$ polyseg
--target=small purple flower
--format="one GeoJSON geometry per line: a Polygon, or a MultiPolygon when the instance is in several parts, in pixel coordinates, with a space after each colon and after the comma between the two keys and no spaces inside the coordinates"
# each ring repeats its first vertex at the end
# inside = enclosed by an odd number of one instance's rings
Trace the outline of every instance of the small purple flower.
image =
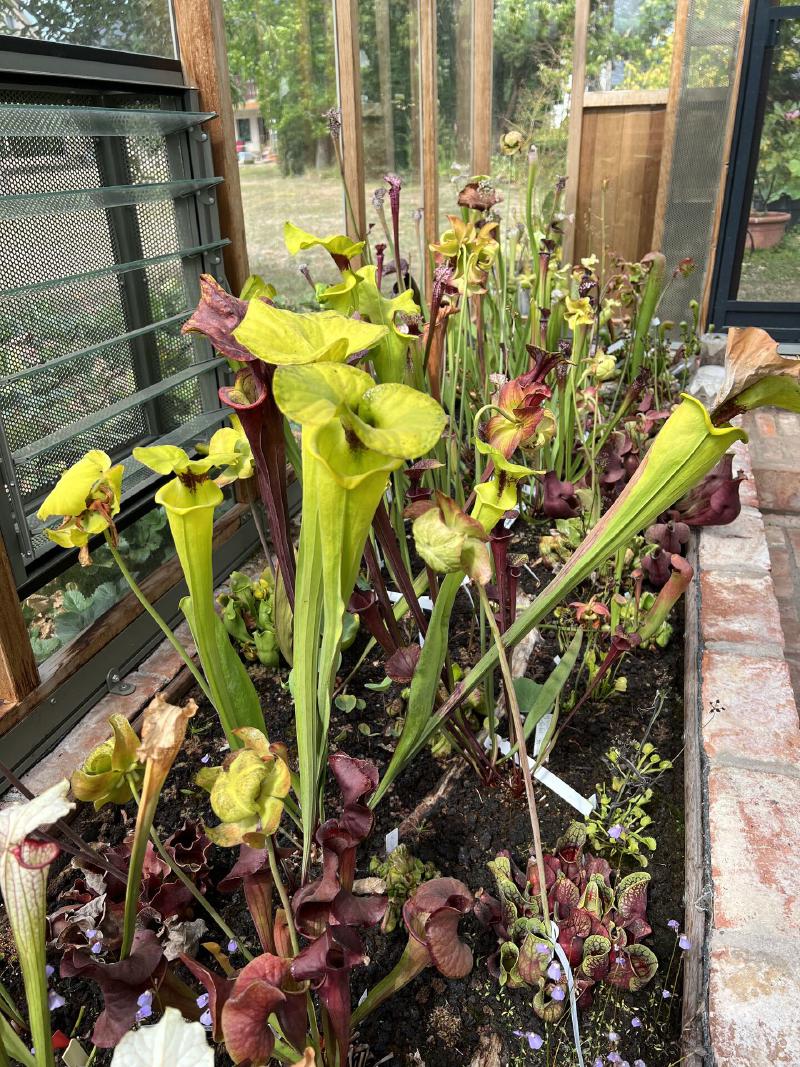
{"type": "Polygon", "coordinates": [[[550,953],[550,946],[539,941],[536,945],[536,951],[543,955],[547,954],[548,956],[550,953]]]}
{"type": "Polygon", "coordinates": [[[560,965],[555,961],[550,964],[547,970],[547,976],[552,980],[557,982],[562,978],[562,971],[560,965]]]}
{"type": "Polygon", "coordinates": [[[532,1051],[537,1051],[543,1047],[544,1041],[540,1035],[531,1031],[524,1031],[516,1030],[512,1032],[517,1036],[527,1040],[529,1047],[532,1051]]]}
{"type": "Polygon", "coordinates": [[[640,1028],[642,1025],[641,1019],[635,1015],[631,1020],[631,1026],[634,1028],[640,1028]]]}
{"type": "Polygon", "coordinates": [[[136,1014],[136,1021],[140,1022],[150,1017],[153,1011],[152,1006],[153,992],[148,990],[142,993],[137,999],[138,1010],[136,1014]]]}
{"type": "Polygon", "coordinates": [[[551,996],[554,1001],[558,1002],[562,1002],[565,998],[565,993],[564,989],[557,985],[552,991],[551,996]]]}
{"type": "Polygon", "coordinates": [[[228,943],[227,947],[228,953],[234,953],[238,951],[238,942],[232,938],[228,943]]]}
{"type": "Polygon", "coordinates": [[[57,1010],[65,1005],[65,998],[55,991],[51,990],[48,993],[48,1004],[50,1012],[57,1010]]]}
{"type": "Polygon", "coordinates": [[[102,933],[94,928],[86,930],[85,935],[88,940],[94,940],[102,937],[102,933]]]}
{"type": "Polygon", "coordinates": [[[608,1040],[612,1043],[617,1044],[620,1040],[619,1034],[613,1031],[608,1031],[608,1040]]]}
{"type": "Polygon", "coordinates": [[[209,993],[204,993],[196,998],[196,1002],[197,1006],[204,1009],[208,1006],[209,1000],[209,993]]]}
{"type": "Polygon", "coordinates": [[[680,928],[680,924],[676,919],[672,919],[667,922],[667,927],[677,933],[680,928]]]}
{"type": "Polygon", "coordinates": [[[96,941],[92,943],[90,949],[91,953],[96,955],[101,953],[103,949],[102,943],[100,941],[96,941]]]}
{"type": "Polygon", "coordinates": [[[52,977],[55,972],[54,966],[48,964],[45,968],[45,973],[48,978],[52,977]]]}
{"type": "Polygon", "coordinates": [[[663,990],[662,991],[662,998],[666,1000],[666,999],[670,999],[672,995],[670,991],[666,989],[665,989],[663,990]]]}
{"type": "Polygon", "coordinates": [[[616,824],[608,830],[609,837],[615,840],[619,840],[623,836],[624,832],[624,827],[620,824],[616,824]]]}
{"type": "Polygon", "coordinates": [[[212,1025],[212,1018],[210,1010],[206,1009],[200,1016],[199,1021],[204,1027],[210,1029],[212,1025]]]}
{"type": "Polygon", "coordinates": [[[622,1058],[620,1054],[615,1051],[611,1051],[607,1056],[607,1061],[611,1063],[618,1064],[622,1063],[622,1058]]]}
{"type": "Polygon", "coordinates": [[[200,762],[204,764],[208,764],[210,760],[210,754],[206,753],[200,758],[200,762]]]}
{"type": "Polygon", "coordinates": [[[678,944],[681,950],[688,951],[692,946],[690,939],[684,934],[681,934],[678,941],[678,944]]]}
{"type": "Polygon", "coordinates": [[[602,1058],[598,1056],[595,1060],[593,1064],[593,1067],[604,1067],[604,1062],[602,1058]]]}
{"type": "Polygon", "coordinates": [[[646,1067],[645,1061],[641,1059],[636,1059],[634,1062],[633,1067],[646,1067]]]}

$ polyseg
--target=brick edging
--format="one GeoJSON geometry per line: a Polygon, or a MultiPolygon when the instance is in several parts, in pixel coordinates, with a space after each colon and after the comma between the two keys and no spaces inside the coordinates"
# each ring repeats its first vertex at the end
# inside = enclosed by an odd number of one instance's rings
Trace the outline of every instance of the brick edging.
{"type": "Polygon", "coordinates": [[[687,602],[687,812],[687,929],[696,934],[687,961],[687,994],[684,1001],[686,1051],[692,1063],[746,1067],[800,1064],[800,804],[800,726],[787,663],[766,538],[746,444],[738,443],[734,467],[745,476],[741,486],[742,512],[729,526],[703,529],[697,539],[696,574],[687,602]]]}

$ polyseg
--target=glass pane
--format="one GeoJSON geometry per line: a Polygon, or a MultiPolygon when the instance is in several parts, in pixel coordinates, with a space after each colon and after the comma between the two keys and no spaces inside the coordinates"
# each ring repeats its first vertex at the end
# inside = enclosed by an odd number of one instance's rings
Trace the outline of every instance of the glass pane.
{"type": "Polygon", "coordinates": [[[447,216],[458,212],[456,196],[466,177],[471,176],[471,106],[472,84],[472,0],[437,0],[437,27],[439,179],[440,231],[448,228],[447,216]]]}
{"type": "Polygon", "coordinates": [[[337,101],[332,0],[225,0],[224,7],[230,69],[233,83],[237,141],[250,268],[276,287],[280,299],[293,307],[313,296],[306,280],[298,273],[298,262],[306,262],[315,281],[331,280],[332,261],[322,249],[312,249],[295,258],[286,253],[282,228],[286,219],[319,236],[343,231],[344,213],[342,185],[324,115],[337,101]]]}
{"type": "Polygon", "coordinates": [[[0,0],[0,33],[50,42],[59,42],[169,57],[176,56],[171,26],[169,0],[22,0],[0,0]]]}
{"type": "MultiPolygon", "coordinates": [[[[574,6],[567,4],[551,7],[536,0],[497,0],[494,11],[494,42],[492,120],[494,152],[501,135],[515,129],[538,148],[542,183],[566,171],[567,121],[572,62],[574,6]]],[[[500,173],[500,166],[495,166],[494,173],[500,173]]]]}
{"type": "MultiPolygon", "coordinates": [[[[403,181],[400,205],[400,258],[408,261],[413,275],[419,278],[422,259],[422,225],[419,210],[422,206],[419,107],[418,25],[417,4],[411,0],[358,0],[360,62],[367,210],[368,221],[375,224],[372,234],[372,243],[387,243],[386,265],[392,261],[391,244],[383,233],[379,215],[372,201],[375,190],[387,188],[383,178],[386,173],[397,173],[403,181]]],[[[383,205],[387,223],[392,226],[388,197],[383,205]]]]}
{"type": "Polygon", "coordinates": [[[800,22],[787,20],[780,23],[778,42],[774,49],[766,96],[764,117],[737,296],[741,301],[797,302],[800,275],[800,151],[800,22]]]}
{"type": "Polygon", "coordinates": [[[591,6],[587,44],[586,90],[591,91],[668,89],[669,84],[675,11],[675,0],[594,0],[591,6]]]}
{"type": "MultiPolygon", "coordinates": [[[[92,564],[86,568],[77,563],[23,601],[22,607],[37,662],[41,663],[67,644],[126,595],[128,588],[106,546],[102,545],[92,552],[92,564]]],[[[154,508],[120,534],[120,551],[137,579],[142,580],[175,553],[163,508],[154,508]]]]}

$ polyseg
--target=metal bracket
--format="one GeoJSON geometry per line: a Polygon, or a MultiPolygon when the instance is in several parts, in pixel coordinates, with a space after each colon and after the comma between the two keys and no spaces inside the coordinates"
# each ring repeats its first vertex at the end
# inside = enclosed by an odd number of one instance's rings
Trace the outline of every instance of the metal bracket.
{"type": "Polygon", "coordinates": [[[109,693],[113,695],[127,696],[133,694],[136,689],[135,685],[122,679],[117,668],[112,668],[108,673],[106,677],[106,683],[109,693]]]}

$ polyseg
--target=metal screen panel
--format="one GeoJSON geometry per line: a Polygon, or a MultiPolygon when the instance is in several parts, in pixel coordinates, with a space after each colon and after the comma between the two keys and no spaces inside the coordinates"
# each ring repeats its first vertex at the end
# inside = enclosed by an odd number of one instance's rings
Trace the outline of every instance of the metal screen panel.
{"type": "Polygon", "coordinates": [[[720,185],[726,130],[733,86],[741,20],[742,0],[691,0],[687,28],[687,35],[665,220],[663,250],[671,267],[689,256],[697,263],[697,270],[687,278],[680,276],[671,282],[660,307],[660,318],[677,321],[687,317],[690,299],[700,299],[711,256],[710,249],[714,219],[720,185]]]}
{"type": "Polygon", "coordinates": [[[15,540],[20,552],[15,568],[20,587],[28,587],[55,552],[34,513],[62,470],[90,448],[101,448],[129,468],[124,495],[130,501],[132,488],[143,492],[152,477],[129,458],[133,446],[165,440],[191,446],[199,428],[210,431],[223,418],[216,395],[221,364],[203,338],[185,338],[179,330],[196,299],[200,271],[221,275],[221,239],[208,217],[215,178],[197,162],[210,161],[201,124],[209,115],[186,112],[187,94],[49,91],[0,85],[0,217],[4,231],[0,251],[0,453],[8,506],[2,528],[11,557],[15,540]]]}

